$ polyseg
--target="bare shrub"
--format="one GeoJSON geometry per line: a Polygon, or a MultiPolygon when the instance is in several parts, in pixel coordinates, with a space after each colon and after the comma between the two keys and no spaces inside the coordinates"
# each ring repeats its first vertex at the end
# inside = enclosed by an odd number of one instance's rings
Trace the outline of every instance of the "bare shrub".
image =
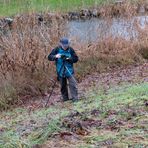
{"type": "MultiPolygon", "coordinates": [[[[54,68],[53,64],[49,63],[47,59],[47,56],[52,48],[57,44],[60,36],[60,26],[56,19],[52,21],[52,26],[48,26],[44,24],[39,25],[32,16],[22,16],[21,19],[19,17],[19,22],[16,18],[17,24],[13,29],[14,30],[9,30],[5,33],[0,36],[0,45],[3,51],[0,61],[0,80],[7,81],[8,85],[0,84],[2,88],[6,87],[5,91],[11,86],[17,93],[17,95],[27,95],[34,96],[41,95],[45,89],[49,88],[51,83],[50,79],[55,76],[53,74],[54,68]]],[[[3,96],[3,90],[0,91],[0,97],[3,96]]]]}
{"type": "MultiPolygon", "coordinates": [[[[9,104],[12,104],[18,102],[20,97],[25,95],[34,96],[39,96],[43,95],[46,91],[50,91],[51,86],[53,78],[56,78],[55,68],[53,63],[47,61],[47,56],[52,48],[56,46],[61,36],[65,35],[65,32],[63,32],[63,25],[61,17],[56,16],[56,19],[52,19],[52,22],[47,23],[43,21],[39,22],[35,19],[36,15],[32,14],[33,15],[27,15],[16,17],[15,22],[12,30],[9,30],[0,36],[0,47],[3,51],[3,54],[1,54],[0,63],[0,107],[4,107],[8,108],[9,104]]],[[[117,38],[110,36],[93,44],[87,44],[82,46],[78,44],[74,46],[82,49],[79,51],[77,51],[80,61],[76,66],[76,72],[78,80],[81,80],[85,75],[90,74],[94,72],[103,72],[109,68],[141,62],[144,61],[140,53],[145,56],[147,52],[148,47],[146,27],[144,32],[140,27],[136,27],[139,34],[136,40],[127,40],[120,37],[117,38]]],[[[49,16],[46,14],[43,20],[45,19],[49,19],[49,16]]],[[[126,9],[129,9],[130,5],[126,5],[126,9]]]]}
{"type": "Polygon", "coordinates": [[[145,9],[143,10],[144,12],[142,13],[147,13],[147,1],[145,0],[132,1],[132,0],[131,1],[127,0],[122,0],[124,1],[115,1],[107,3],[106,2],[102,8],[102,6],[98,8],[100,16],[107,17],[119,17],[117,16],[129,17],[127,18],[137,15],[139,12],[140,14],[141,9],[145,9]]]}

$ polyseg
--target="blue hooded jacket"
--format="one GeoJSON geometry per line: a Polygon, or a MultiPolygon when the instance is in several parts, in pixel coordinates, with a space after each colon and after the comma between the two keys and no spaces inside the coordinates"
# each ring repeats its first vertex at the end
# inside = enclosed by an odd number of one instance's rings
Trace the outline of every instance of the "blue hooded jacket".
{"type": "Polygon", "coordinates": [[[55,61],[57,74],[58,74],[58,77],[69,77],[74,74],[73,62],[74,63],[76,63],[78,61],[78,57],[75,52],[73,48],[69,47],[65,50],[60,46],[58,47],[57,47],[51,51],[51,52],[48,56],[48,60],[53,61],[55,61]],[[65,56],[68,57],[68,60],[65,60],[62,58],[57,59],[55,56],[56,54],[60,54],[65,56]],[[66,68],[64,68],[65,65],[66,68]],[[63,65],[64,63],[64,66],[63,65]]]}

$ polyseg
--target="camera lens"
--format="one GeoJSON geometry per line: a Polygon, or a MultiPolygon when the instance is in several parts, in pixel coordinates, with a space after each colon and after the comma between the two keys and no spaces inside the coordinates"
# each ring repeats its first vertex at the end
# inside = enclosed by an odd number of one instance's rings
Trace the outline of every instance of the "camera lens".
{"type": "Polygon", "coordinates": [[[61,55],[62,60],[63,59],[66,59],[66,56],[65,55],[61,55]]]}

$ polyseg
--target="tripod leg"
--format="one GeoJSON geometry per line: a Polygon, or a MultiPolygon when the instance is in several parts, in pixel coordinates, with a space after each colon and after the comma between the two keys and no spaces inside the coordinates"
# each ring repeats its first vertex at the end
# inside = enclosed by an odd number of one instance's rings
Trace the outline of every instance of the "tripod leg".
{"type": "Polygon", "coordinates": [[[77,82],[74,76],[73,77],[73,73],[72,75],[71,73],[67,67],[65,65],[65,68],[71,76],[72,80],[73,78],[73,83],[74,81],[77,85],[77,82]]]}
{"type": "Polygon", "coordinates": [[[52,87],[52,91],[51,92],[45,105],[45,107],[47,107],[49,100],[53,92],[56,85],[56,81],[55,81],[52,87]]]}

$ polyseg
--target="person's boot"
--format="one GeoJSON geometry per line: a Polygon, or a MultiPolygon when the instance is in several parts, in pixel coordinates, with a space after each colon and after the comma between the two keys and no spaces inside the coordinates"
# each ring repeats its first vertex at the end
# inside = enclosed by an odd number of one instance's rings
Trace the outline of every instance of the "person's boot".
{"type": "Polygon", "coordinates": [[[78,102],[78,99],[76,99],[72,98],[72,101],[73,103],[78,102]]]}
{"type": "Polygon", "coordinates": [[[63,98],[63,100],[64,102],[69,101],[69,98],[63,98]]]}

